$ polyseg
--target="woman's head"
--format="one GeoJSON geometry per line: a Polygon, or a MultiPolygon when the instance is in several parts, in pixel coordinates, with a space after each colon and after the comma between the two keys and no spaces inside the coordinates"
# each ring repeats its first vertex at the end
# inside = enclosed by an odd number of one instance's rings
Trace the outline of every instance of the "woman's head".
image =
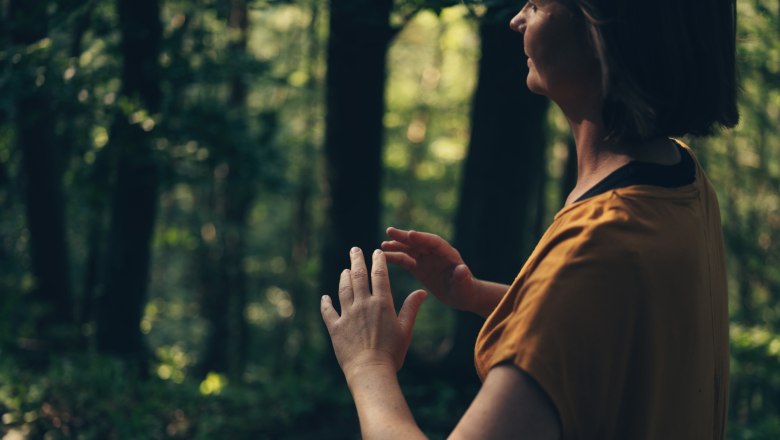
{"type": "Polygon", "coordinates": [[[524,35],[524,51],[528,58],[528,68],[527,85],[532,92],[548,96],[563,107],[569,107],[587,101],[600,98],[600,90],[597,86],[601,82],[600,63],[587,39],[588,27],[576,8],[559,0],[530,0],[512,21],[509,26],[524,35]]]}
{"type": "Polygon", "coordinates": [[[599,62],[603,97],[603,119],[610,138],[617,141],[638,141],[660,136],[709,135],[719,126],[732,127],[738,122],[736,99],[737,92],[735,58],[736,13],[734,0],[551,0],[567,4],[584,21],[592,52],[599,62]]]}

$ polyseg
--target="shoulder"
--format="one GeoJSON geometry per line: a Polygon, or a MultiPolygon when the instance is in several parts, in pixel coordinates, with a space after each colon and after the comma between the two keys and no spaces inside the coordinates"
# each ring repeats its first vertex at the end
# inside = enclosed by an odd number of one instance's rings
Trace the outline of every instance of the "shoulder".
{"type": "Polygon", "coordinates": [[[553,247],[566,254],[591,252],[595,248],[601,251],[598,255],[605,258],[610,257],[619,258],[638,255],[642,251],[650,249],[673,252],[685,241],[686,235],[695,234],[705,217],[702,202],[709,198],[701,196],[706,192],[704,177],[699,171],[700,179],[689,185],[672,188],[648,185],[639,185],[616,189],[566,207],[559,211],[551,228],[539,243],[540,247],[553,247]]]}
{"type": "Polygon", "coordinates": [[[629,346],[623,339],[632,333],[646,296],[644,292],[642,252],[625,242],[638,227],[633,216],[622,204],[605,195],[602,199],[559,217],[539,245],[538,252],[510,289],[506,299],[486,322],[477,344],[477,360],[483,374],[492,366],[508,359],[534,379],[550,398],[559,414],[563,431],[572,434],[585,424],[597,423],[598,417],[584,416],[580,404],[592,395],[589,385],[583,385],[581,377],[588,377],[587,384],[602,384],[603,370],[612,368],[609,364],[623,348],[629,346]]]}
{"type": "Polygon", "coordinates": [[[516,286],[515,306],[522,309],[542,307],[561,307],[565,309],[577,309],[587,303],[593,305],[608,303],[625,305],[638,299],[649,267],[654,264],[658,225],[636,214],[634,207],[617,195],[606,194],[558,217],[550,230],[538,244],[535,254],[524,269],[516,286]]]}
{"type": "Polygon", "coordinates": [[[573,258],[582,257],[597,257],[601,259],[624,259],[633,253],[632,246],[626,246],[626,240],[633,241],[635,235],[642,234],[646,226],[637,216],[632,205],[614,192],[572,206],[558,214],[549,231],[537,246],[544,250],[544,258],[540,258],[539,263],[564,263],[573,258]]]}

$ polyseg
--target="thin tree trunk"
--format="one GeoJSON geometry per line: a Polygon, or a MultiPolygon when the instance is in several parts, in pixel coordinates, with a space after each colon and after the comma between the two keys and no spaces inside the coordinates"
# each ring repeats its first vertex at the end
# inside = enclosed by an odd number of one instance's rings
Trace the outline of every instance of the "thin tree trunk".
{"type": "MultiPolygon", "coordinates": [[[[224,342],[229,336],[227,332],[228,325],[227,321],[228,317],[227,302],[221,294],[220,276],[218,272],[220,251],[216,237],[217,228],[221,229],[221,225],[216,225],[212,222],[205,222],[201,227],[201,238],[195,257],[195,271],[197,278],[196,290],[200,305],[201,315],[208,324],[203,355],[198,364],[196,374],[203,378],[209,372],[217,372],[224,373],[228,372],[227,358],[224,348],[224,342]]],[[[198,198],[210,211],[215,197],[215,183],[203,190],[198,198]]]]}
{"type": "MultiPolygon", "coordinates": [[[[86,245],[88,249],[85,269],[80,290],[80,296],[74,294],[75,314],[75,321],[81,334],[79,341],[82,347],[87,347],[89,340],[85,333],[86,326],[93,320],[94,291],[98,278],[98,274],[95,270],[101,255],[96,252],[104,242],[105,228],[102,223],[99,231],[95,225],[94,219],[99,216],[105,216],[105,209],[89,210],[87,212],[86,230],[87,234],[86,245]]],[[[63,145],[63,149],[69,156],[75,150],[76,146],[86,144],[90,138],[84,133],[84,120],[90,117],[82,105],[72,98],[62,107],[68,119],[62,128],[61,138],[63,145]]],[[[83,4],[79,1],[71,0],[64,4],[70,12],[72,19],[71,37],[68,53],[71,68],[76,68],[76,62],[82,54],[83,37],[90,27],[94,3],[83,4]]],[[[96,192],[104,192],[105,181],[95,184],[87,185],[88,199],[92,199],[96,192]]],[[[70,84],[70,92],[75,97],[75,88],[70,84]]]]}
{"type": "MultiPolygon", "coordinates": [[[[117,355],[138,365],[143,371],[147,357],[147,352],[139,326],[147,296],[152,238],[158,203],[158,168],[154,155],[150,127],[130,122],[129,115],[119,108],[112,127],[109,148],[113,149],[117,166],[113,192],[107,251],[107,269],[105,287],[99,301],[99,313],[97,319],[97,346],[100,351],[117,355]]],[[[161,102],[159,57],[162,35],[160,19],[160,6],[158,0],[118,0],[118,10],[121,35],[121,52],[123,57],[121,102],[127,102],[134,106],[134,110],[143,110],[154,116],[159,111],[161,102]]]]}
{"type": "MultiPolygon", "coordinates": [[[[750,235],[751,231],[746,225],[747,221],[740,213],[736,205],[741,201],[737,200],[739,191],[732,191],[726,195],[725,210],[728,219],[724,225],[724,235],[730,250],[738,257],[735,261],[736,267],[737,296],[739,307],[736,315],[739,321],[747,325],[752,325],[755,321],[751,283],[751,275],[749,266],[750,256],[746,237],[750,235]]],[[[727,135],[726,139],[727,145],[727,154],[726,159],[731,173],[736,180],[733,184],[737,187],[744,187],[746,179],[740,178],[742,172],[738,163],[735,141],[732,135],[727,135]]]]}
{"type": "Polygon", "coordinates": [[[290,272],[290,280],[292,299],[295,312],[293,319],[283,336],[285,340],[290,337],[290,330],[297,332],[300,342],[300,352],[291,354],[279,347],[277,359],[281,359],[274,371],[291,366],[298,371],[311,366],[298,353],[311,352],[313,335],[322,328],[316,316],[319,305],[310,296],[312,289],[306,269],[313,252],[315,227],[312,208],[318,173],[317,162],[309,159],[318,155],[317,145],[319,141],[315,136],[317,124],[321,117],[320,96],[320,82],[317,76],[317,70],[320,62],[321,42],[319,35],[320,5],[316,0],[309,4],[311,16],[307,31],[307,54],[306,61],[307,82],[305,86],[307,100],[305,138],[302,144],[302,154],[297,162],[299,166],[292,218],[292,246],[290,272]]]}
{"type": "MultiPolygon", "coordinates": [[[[16,142],[22,157],[22,171],[25,193],[27,226],[30,234],[30,251],[32,271],[35,281],[33,296],[43,309],[43,313],[36,319],[37,337],[50,349],[60,349],[68,346],[74,335],[70,279],[70,262],[67,246],[64,208],[63,177],[65,158],[55,133],[56,116],[52,113],[53,103],[49,83],[53,80],[44,74],[26,74],[24,87],[15,95],[15,118],[16,142]]],[[[47,2],[34,2],[15,0],[8,3],[12,26],[9,33],[12,43],[21,46],[30,45],[47,36],[47,2]]],[[[33,60],[25,57],[18,65],[23,70],[34,72],[33,60]]]]}
{"type": "MultiPolygon", "coordinates": [[[[510,30],[507,24],[514,8],[503,5],[490,7],[483,18],[480,28],[482,54],[479,65],[479,78],[473,102],[471,140],[465,166],[459,206],[456,221],[455,244],[476,277],[506,283],[510,283],[521,268],[532,244],[535,208],[544,170],[545,118],[548,101],[544,98],[530,93],[523,82],[527,72],[522,46],[522,36],[510,30]]],[[[447,361],[448,370],[461,373],[473,368],[473,345],[483,319],[468,313],[459,313],[457,317],[454,344],[447,361]]],[[[476,374],[466,376],[476,380],[476,374]]]]}
{"type": "MultiPolygon", "coordinates": [[[[215,253],[211,258],[216,263],[218,278],[215,288],[204,292],[206,299],[213,309],[205,312],[212,328],[206,343],[205,354],[200,366],[201,374],[211,371],[226,373],[231,379],[240,381],[245,370],[248,347],[248,329],[244,313],[247,300],[247,278],[244,266],[248,217],[254,198],[258,156],[247,146],[248,137],[246,111],[248,87],[239,66],[231,78],[228,105],[234,123],[243,128],[241,135],[229,140],[223,148],[224,158],[215,171],[214,212],[219,227],[215,253]]],[[[239,37],[229,45],[233,60],[245,58],[248,38],[248,11],[246,0],[229,0],[228,27],[231,33],[235,32],[239,37]]],[[[260,140],[260,145],[271,140],[265,138],[260,140]]]]}
{"type": "Polygon", "coordinates": [[[325,160],[327,185],[326,198],[326,223],[321,257],[320,278],[320,291],[331,294],[335,304],[339,303],[336,293],[339,274],[348,264],[348,252],[351,246],[358,246],[368,253],[379,246],[381,159],[383,136],[384,92],[386,76],[386,55],[393,32],[389,23],[392,0],[330,0],[330,34],[327,51],[325,160]]]}
{"type": "MultiPolygon", "coordinates": [[[[5,161],[0,161],[0,222],[4,223],[10,210],[12,205],[11,197],[11,178],[5,161]]],[[[0,276],[5,275],[10,267],[10,256],[8,251],[8,247],[4,245],[6,238],[4,231],[0,230],[0,276]]],[[[5,283],[0,282],[0,288],[6,289],[5,283]]],[[[3,304],[3,300],[7,297],[4,295],[0,300],[0,304],[3,304]]],[[[0,120],[0,125],[6,122],[0,120]]]]}

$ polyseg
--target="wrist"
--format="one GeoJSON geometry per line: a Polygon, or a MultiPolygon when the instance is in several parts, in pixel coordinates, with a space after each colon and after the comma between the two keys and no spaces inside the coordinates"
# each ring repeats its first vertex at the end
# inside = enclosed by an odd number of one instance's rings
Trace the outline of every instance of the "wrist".
{"type": "Polygon", "coordinates": [[[503,297],[509,287],[508,285],[487,281],[485,281],[474,278],[474,293],[471,297],[471,307],[470,311],[483,317],[487,318],[493,311],[503,297]]]}
{"type": "Polygon", "coordinates": [[[383,362],[356,364],[344,370],[348,385],[355,403],[361,428],[362,439],[394,439],[399,438],[410,439],[425,438],[416,423],[401,390],[396,373],[396,368],[391,364],[383,362]]]}
{"type": "Polygon", "coordinates": [[[342,369],[346,380],[348,384],[355,383],[360,381],[365,378],[373,378],[379,376],[395,376],[398,370],[391,359],[380,356],[368,356],[362,359],[358,359],[344,365],[342,369]]]}
{"type": "Polygon", "coordinates": [[[463,310],[472,313],[481,314],[481,311],[484,307],[482,303],[484,300],[485,282],[473,276],[472,283],[472,287],[470,290],[471,294],[467,298],[468,301],[466,305],[463,310]]]}

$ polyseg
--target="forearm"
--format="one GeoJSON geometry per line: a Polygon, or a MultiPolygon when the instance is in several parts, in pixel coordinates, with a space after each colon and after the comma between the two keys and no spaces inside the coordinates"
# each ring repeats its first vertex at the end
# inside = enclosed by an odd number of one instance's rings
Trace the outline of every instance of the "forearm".
{"type": "Polygon", "coordinates": [[[485,318],[489,316],[504,296],[510,286],[503,284],[494,282],[475,279],[477,290],[476,288],[476,293],[473,297],[474,301],[471,311],[485,318]]]}
{"type": "Polygon", "coordinates": [[[395,439],[402,438],[406,440],[422,439],[426,438],[415,422],[407,403],[401,391],[393,366],[380,364],[363,366],[346,374],[347,382],[356,405],[361,428],[362,438],[367,440],[382,439],[395,439]]]}

